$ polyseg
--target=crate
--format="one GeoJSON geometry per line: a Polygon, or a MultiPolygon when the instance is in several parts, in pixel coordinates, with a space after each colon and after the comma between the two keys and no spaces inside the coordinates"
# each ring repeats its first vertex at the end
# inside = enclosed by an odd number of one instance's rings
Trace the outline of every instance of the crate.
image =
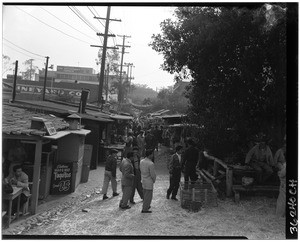
{"type": "Polygon", "coordinates": [[[199,211],[201,207],[214,207],[218,206],[217,199],[217,192],[214,188],[211,183],[207,183],[200,181],[202,182],[197,182],[193,184],[190,182],[181,182],[180,185],[180,193],[181,207],[187,209],[194,211],[198,209],[199,211]],[[193,191],[194,193],[194,200],[193,197],[193,191]]]}

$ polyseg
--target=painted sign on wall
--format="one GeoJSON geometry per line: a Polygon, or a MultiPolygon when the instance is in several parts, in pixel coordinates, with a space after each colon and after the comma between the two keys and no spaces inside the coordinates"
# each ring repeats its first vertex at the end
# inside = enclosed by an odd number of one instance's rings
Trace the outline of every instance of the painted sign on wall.
{"type": "MultiPolygon", "coordinates": [[[[64,89],[60,88],[46,88],[45,94],[63,95],[68,95],[76,97],[81,97],[81,90],[64,89]]],[[[34,86],[30,85],[17,85],[17,90],[21,92],[19,93],[27,93],[38,94],[42,94],[43,92],[43,87],[34,86]]]]}

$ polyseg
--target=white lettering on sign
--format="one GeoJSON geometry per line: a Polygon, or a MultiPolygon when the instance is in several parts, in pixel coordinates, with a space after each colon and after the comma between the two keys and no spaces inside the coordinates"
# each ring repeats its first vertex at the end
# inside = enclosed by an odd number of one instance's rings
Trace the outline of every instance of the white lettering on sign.
{"type": "MultiPolygon", "coordinates": [[[[64,95],[64,94],[77,97],[81,97],[81,90],[76,90],[57,88],[46,88],[46,89],[45,93],[48,94],[60,95],[64,95]]],[[[43,88],[41,88],[36,86],[26,85],[17,85],[17,90],[20,90],[21,93],[39,93],[39,94],[43,92],[43,88]]]]}

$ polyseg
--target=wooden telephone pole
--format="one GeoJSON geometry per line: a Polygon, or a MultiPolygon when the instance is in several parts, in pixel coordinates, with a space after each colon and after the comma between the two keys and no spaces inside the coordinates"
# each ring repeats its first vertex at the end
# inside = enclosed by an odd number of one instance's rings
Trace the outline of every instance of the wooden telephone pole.
{"type": "Polygon", "coordinates": [[[109,35],[108,33],[109,25],[109,21],[120,21],[122,20],[110,19],[110,13],[111,7],[109,6],[108,5],[106,18],[95,17],[93,18],[100,19],[104,19],[106,20],[105,29],[105,33],[103,34],[97,33],[98,36],[104,36],[103,46],[91,45],[93,47],[103,47],[100,73],[99,80],[98,102],[98,106],[99,105],[101,104],[101,108],[102,110],[103,99],[102,95],[104,79],[104,71],[105,67],[106,53],[107,49],[119,49],[115,47],[107,47],[107,41],[108,37],[113,37],[116,35],[109,35]]]}
{"type": "Polygon", "coordinates": [[[120,69],[120,73],[119,88],[118,99],[119,103],[123,102],[123,96],[122,83],[122,79],[123,63],[123,58],[125,51],[125,47],[131,47],[129,46],[125,46],[125,38],[130,38],[131,36],[122,35],[118,35],[118,36],[123,37],[123,44],[121,45],[116,45],[118,46],[122,46],[122,50],[120,69]]]}

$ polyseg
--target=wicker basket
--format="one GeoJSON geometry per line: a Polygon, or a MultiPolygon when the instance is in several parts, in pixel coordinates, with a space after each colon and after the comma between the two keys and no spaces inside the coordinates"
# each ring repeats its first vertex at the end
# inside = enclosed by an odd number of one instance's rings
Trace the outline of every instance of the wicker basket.
{"type": "Polygon", "coordinates": [[[181,182],[180,185],[180,193],[181,207],[187,209],[194,211],[195,210],[200,210],[201,207],[215,207],[218,205],[217,202],[217,192],[210,183],[206,183],[202,182],[200,183],[196,182],[195,184],[191,184],[191,182],[181,182]],[[194,194],[194,200],[193,197],[193,192],[194,194]]]}

